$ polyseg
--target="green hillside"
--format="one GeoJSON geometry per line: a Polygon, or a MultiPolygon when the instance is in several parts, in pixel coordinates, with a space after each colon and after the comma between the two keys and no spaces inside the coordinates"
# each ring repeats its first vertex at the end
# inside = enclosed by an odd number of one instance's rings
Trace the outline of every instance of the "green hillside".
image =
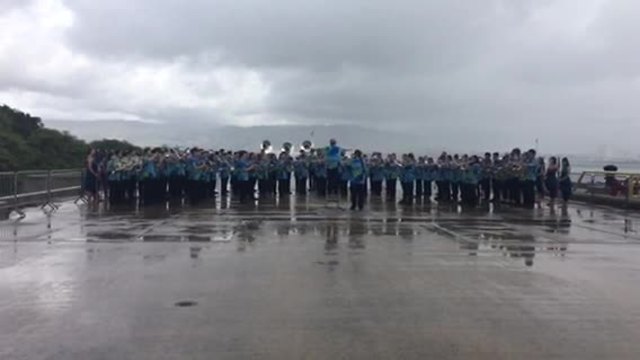
{"type": "MultiPolygon", "coordinates": [[[[35,117],[5,105],[0,107],[0,171],[5,171],[37,169],[73,168],[82,167],[85,157],[90,145],[68,133],[46,128],[39,117],[35,117]]],[[[133,146],[130,144],[116,140],[103,140],[91,145],[106,149],[119,149],[133,146]]]]}

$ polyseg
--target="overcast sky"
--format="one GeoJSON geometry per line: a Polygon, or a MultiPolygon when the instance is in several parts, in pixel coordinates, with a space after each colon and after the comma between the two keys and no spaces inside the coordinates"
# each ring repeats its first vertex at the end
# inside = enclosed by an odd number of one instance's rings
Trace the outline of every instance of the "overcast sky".
{"type": "Polygon", "coordinates": [[[552,151],[584,151],[605,144],[639,154],[640,115],[640,2],[636,0],[414,0],[403,1],[377,0],[189,0],[0,0],[0,101],[48,119],[94,120],[119,119],[185,124],[201,121],[224,125],[291,124],[350,124],[425,133],[425,141],[443,142],[442,134],[485,145],[489,141],[532,143],[536,137],[552,151]]]}

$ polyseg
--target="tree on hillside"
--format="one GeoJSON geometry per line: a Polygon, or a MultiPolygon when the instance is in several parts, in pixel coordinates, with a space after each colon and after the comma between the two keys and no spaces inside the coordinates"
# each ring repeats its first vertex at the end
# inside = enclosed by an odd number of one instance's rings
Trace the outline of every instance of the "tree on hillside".
{"type": "Polygon", "coordinates": [[[45,169],[78,167],[82,166],[88,146],[84,141],[80,140],[69,134],[50,129],[44,128],[41,119],[3,105],[0,109],[0,171],[35,169],[45,169]]]}
{"type": "Polygon", "coordinates": [[[140,150],[140,148],[124,140],[110,139],[104,139],[100,140],[92,141],[89,145],[91,148],[112,151],[125,151],[140,150]]]}

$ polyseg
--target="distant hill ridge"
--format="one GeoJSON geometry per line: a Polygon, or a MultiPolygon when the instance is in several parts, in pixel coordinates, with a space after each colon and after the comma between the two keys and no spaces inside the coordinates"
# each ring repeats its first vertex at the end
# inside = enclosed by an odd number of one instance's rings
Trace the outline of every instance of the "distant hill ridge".
{"type": "Polygon", "coordinates": [[[174,146],[199,146],[204,147],[257,150],[263,140],[270,140],[274,147],[288,141],[297,146],[304,140],[311,140],[315,145],[326,145],[329,139],[334,138],[345,147],[356,147],[366,151],[429,151],[426,145],[421,149],[410,146],[421,141],[416,135],[370,129],[354,125],[324,125],[318,126],[296,125],[284,125],[243,127],[233,126],[216,126],[199,123],[187,123],[179,126],[172,124],[155,124],[132,121],[109,120],[84,122],[63,120],[48,120],[48,125],[68,132],[83,139],[92,140],[103,137],[121,139],[143,146],[169,145],[174,146]]]}

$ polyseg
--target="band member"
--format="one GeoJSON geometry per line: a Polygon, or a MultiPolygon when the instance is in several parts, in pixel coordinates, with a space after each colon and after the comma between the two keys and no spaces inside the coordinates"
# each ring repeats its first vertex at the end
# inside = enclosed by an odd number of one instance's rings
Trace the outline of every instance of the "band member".
{"type": "Polygon", "coordinates": [[[558,185],[558,175],[559,169],[558,162],[556,157],[551,157],[546,171],[545,185],[549,196],[550,201],[549,204],[553,205],[557,196],[559,183],[558,185]]]}
{"type": "Polygon", "coordinates": [[[401,165],[397,162],[395,154],[389,154],[385,163],[385,187],[387,200],[395,200],[396,196],[396,186],[400,173],[401,165]]]}
{"type": "Polygon", "coordinates": [[[560,189],[564,203],[567,204],[572,194],[572,182],[570,176],[571,170],[570,163],[567,157],[562,158],[559,183],[560,185],[560,189]]]}
{"type": "MultiPolygon", "coordinates": [[[[338,185],[339,191],[340,196],[345,197],[348,195],[348,184],[351,178],[351,174],[349,170],[350,160],[347,156],[343,153],[341,162],[339,168],[339,181],[338,185]]],[[[366,181],[365,183],[365,194],[366,192],[366,181]]],[[[366,161],[362,156],[362,160],[366,162],[366,161]]]]}
{"type": "Polygon", "coordinates": [[[371,192],[373,196],[380,197],[382,194],[382,183],[385,176],[383,162],[381,158],[379,153],[374,153],[372,157],[369,165],[369,169],[371,188],[371,192]]]}
{"type": "Polygon", "coordinates": [[[539,173],[538,166],[538,161],[536,158],[536,153],[534,150],[530,150],[526,152],[523,158],[523,172],[524,174],[522,184],[522,193],[523,203],[524,207],[533,209],[535,205],[535,183],[539,173]]]}
{"type": "Polygon", "coordinates": [[[291,175],[293,169],[293,165],[290,157],[286,151],[283,151],[279,157],[277,166],[278,170],[278,192],[280,197],[287,195],[291,195],[290,191],[291,175]]]}
{"type": "Polygon", "coordinates": [[[487,152],[484,154],[484,158],[481,164],[482,169],[480,179],[480,185],[482,192],[484,202],[487,203],[491,200],[492,164],[491,153],[487,152]]]}
{"type": "Polygon", "coordinates": [[[492,202],[499,203],[502,195],[504,184],[504,180],[501,172],[502,170],[502,161],[498,152],[494,152],[493,155],[491,169],[492,193],[493,193],[492,202]]]}
{"type": "Polygon", "coordinates": [[[425,157],[420,156],[416,165],[415,170],[416,179],[415,182],[415,197],[417,202],[422,202],[423,196],[423,191],[425,175],[426,168],[425,157]]]}
{"type": "Polygon", "coordinates": [[[451,157],[446,154],[444,151],[440,156],[438,160],[437,167],[437,176],[436,181],[438,190],[438,194],[436,199],[440,202],[449,202],[451,199],[450,185],[451,173],[450,162],[451,157]]]}
{"type": "Polygon", "coordinates": [[[319,152],[316,159],[314,168],[316,191],[318,196],[325,197],[327,193],[327,174],[328,176],[327,168],[327,164],[323,152],[319,152]]]}
{"type": "Polygon", "coordinates": [[[366,196],[366,190],[367,168],[362,156],[361,150],[356,150],[347,165],[346,168],[351,175],[350,181],[351,195],[351,211],[356,209],[363,210],[366,196]]]}
{"type": "Polygon", "coordinates": [[[328,186],[328,195],[338,195],[339,183],[339,167],[341,159],[342,153],[342,149],[338,147],[335,139],[331,139],[330,144],[325,150],[325,154],[326,167],[328,186]]]}
{"type": "Polygon", "coordinates": [[[403,159],[401,171],[401,176],[400,176],[403,194],[402,201],[401,199],[400,204],[408,205],[413,203],[414,191],[414,185],[416,178],[416,174],[415,159],[413,154],[403,154],[403,159]]]}
{"type": "Polygon", "coordinates": [[[307,183],[309,175],[309,166],[307,156],[305,150],[300,150],[300,154],[294,162],[293,165],[296,182],[296,194],[301,195],[305,195],[307,192],[307,183]]]}
{"type": "Polygon", "coordinates": [[[423,186],[424,198],[426,202],[431,202],[432,196],[433,182],[437,180],[438,169],[432,157],[428,157],[426,163],[424,177],[424,184],[423,186]]]}

